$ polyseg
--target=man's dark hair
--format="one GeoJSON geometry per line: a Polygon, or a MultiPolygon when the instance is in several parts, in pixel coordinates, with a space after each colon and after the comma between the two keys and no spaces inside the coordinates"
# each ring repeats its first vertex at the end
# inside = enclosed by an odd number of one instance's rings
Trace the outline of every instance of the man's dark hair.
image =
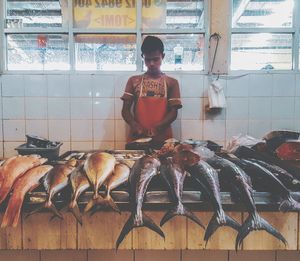
{"type": "Polygon", "coordinates": [[[159,51],[162,55],[164,52],[164,47],[163,43],[160,38],[153,36],[147,36],[144,40],[142,44],[141,49],[142,55],[144,55],[146,53],[157,51],[159,51]]]}

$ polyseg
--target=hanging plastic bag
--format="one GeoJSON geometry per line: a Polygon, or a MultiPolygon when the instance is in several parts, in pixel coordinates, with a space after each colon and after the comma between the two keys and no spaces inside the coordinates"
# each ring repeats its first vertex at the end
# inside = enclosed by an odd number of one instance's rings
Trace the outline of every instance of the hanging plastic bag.
{"type": "Polygon", "coordinates": [[[219,81],[218,79],[213,81],[212,81],[209,87],[208,88],[209,109],[216,108],[226,108],[226,103],[223,87],[219,81]]]}

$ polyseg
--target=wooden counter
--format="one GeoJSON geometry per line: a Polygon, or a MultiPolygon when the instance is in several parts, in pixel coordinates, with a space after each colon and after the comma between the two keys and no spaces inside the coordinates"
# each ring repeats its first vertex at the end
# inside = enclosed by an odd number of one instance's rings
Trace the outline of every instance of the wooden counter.
{"type": "MultiPolygon", "coordinates": [[[[122,228],[129,216],[128,207],[128,194],[122,190],[121,192],[113,192],[114,199],[119,203],[123,210],[121,215],[115,212],[105,211],[98,212],[92,216],[88,214],[83,217],[83,225],[79,225],[71,213],[63,211],[64,220],[56,219],[50,221],[52,213],[38,213],[26,218],[22,217],[17,227],[0,229],[0,249],[115,249],[115,243],[122,228]]],[[[165,240],[147,228],[135,228],[125,239],[120,246],[120,249],[205,249],[204,230],[200,227],[186,218],[177,216],[165,224],[162,229],[165,234],[165,240]]],[[[278,208],[278,202],[267,193],[262,192],[254,194],[255,201],[262,217],[279,230],[288,242],[287,247],[264,231],[254,231],[243,241],[242,250],[275,250],[279,249],[300,250],[300,222],[299,213],[295,212],[282,213],[274,210],[278,208]]],[[[167,193],[162,191],[147,192],[145,203],[145,212],[158,224],[169,206],[167,193]]],[[[206,227],[212,215],[206,201],[202,201],[199,192],[187,191],[183,195],[184,203],[188,205],[206,227]]],[[[227,227],[220,227],[207,244],[206,249],[217,250],[233,250],[237,232],[227,227]]],[[[222,191],[221,196],[223,206],[227,213],[241,224],[248,214],[243,212],[236,204],[232,202],[228,193],[222,191]]],[[[92,194],[87,193],[80,199],[79,204],[85,204],[92,194]]],[[[33,193],[31,196],[45,198],[43,194],[33,193]]],[[[294,193],[293,197],[299,201],[299,193],[294,193]]]]}
{"type": "MultiPolygon", "coordinates": [[[[50,221],[51,213],[40,213],[29,217],[26,220],[23,218],[17,228],[8,228],[0,230],[0,249],[110,249],[114,249],[116,240],[125,222],[129,216],[129,212],[124,212],[120,215],[114,212],[99,212],[92,216],[84,216],[83,221],[83,225],[78,224],[70,213],[63,213],[64,220],[57,219],[50,221]]],[[[203,240],[204,233],[203,229],[184,217],[176,217],[163,226],[162,229],[166,236],[165,241],[155,233],[146,228],[135,228],[120,245],[120,249],[205,249],[205,243],[203,240]]],[[[263,231],[252,232],[244,241],[242,249],[247,250],[273,250],[277,249],[300,250],[299,240],[300,236],[299,217],[298,213],[260,212],[261,216],[277,228],[288,241],[287,247],[271,236],[263,231]]],[[[212,237],[208,243],[206,249],[217,249],[230,250],[234,249],[234,245],[236,234],[237,233],[230,228],[221,227],[212,237]]],[[[158,224],[165,211],[150,211],[146,213],[158,224]]],[[[205,225],[207,225],[212,214],[211,212],[195,212],[205,225]]],[[[247,215],[240,212],[227,212],[238,221],[242,221],[247,215]]]]}

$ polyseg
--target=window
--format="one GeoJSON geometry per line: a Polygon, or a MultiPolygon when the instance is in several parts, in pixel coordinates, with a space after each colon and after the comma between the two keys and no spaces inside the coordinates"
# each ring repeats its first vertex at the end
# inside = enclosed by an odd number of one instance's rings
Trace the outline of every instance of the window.
{"type": "Polygon", "coordinates": [[[295,23],[296,11],[295,0],[232,0],[232,24],[231,47],[231,70],[263,70],[267,69],[284,70],[298,69],[293,67],[294,61],[298,60],[298,52],[299,48],[294,48],[294,41],[299,38],[299,29],[295,23]]]}
{"type": "Polygon", "coordinates": [[[174,70],[199,71],[204,70],[204,47],[206,32],[206,13],[208,0],[97,0],[6,0],[4,4],[5,10],[5,26],[4,30],[5,42],[5,69],[10,70],[71,70],[94,71],[128,71],[141,70],[143,66],[139,48],[142,40],[147,35],[158,35],[164,42],[166,55],[163,65],[164,70],[174,70]],[[175,59],[175,53],[174,49],[177,45],[183,48],[180,64],[175,59]]]}

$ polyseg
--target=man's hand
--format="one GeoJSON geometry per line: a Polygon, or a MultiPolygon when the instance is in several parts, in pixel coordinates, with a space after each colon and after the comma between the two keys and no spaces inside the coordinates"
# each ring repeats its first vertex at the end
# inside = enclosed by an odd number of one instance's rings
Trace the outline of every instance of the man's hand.
{"type": "Polygon", "coordinates": [[[130,126],[132,133],[133,137],[140,137],[144,135],[145,133],[145,129],[139,124],[135,122],[134,122],[130,124],[130,126]]]}

